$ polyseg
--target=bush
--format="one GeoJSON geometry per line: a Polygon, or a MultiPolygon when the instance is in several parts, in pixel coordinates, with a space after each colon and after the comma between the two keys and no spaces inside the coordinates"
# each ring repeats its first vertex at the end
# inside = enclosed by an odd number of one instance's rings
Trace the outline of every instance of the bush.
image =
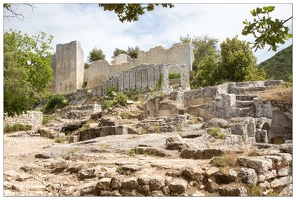
{"type": "Polygon", "coordinates": [[[124,119],[129,119],[130,118],[130,114],[126,112],[122,112],[124,113],[121,113],[121,118],[124,119]]]}
{"type": "Polygon", "coordinates": [[[55,113],[53,112],[57,109],[65,108],[63,107],[67,106],[68,102],[67,98],[60,94],[56,94],[52,96],[49,99],[45,108],[45,113],[55,113]]]}
{"type": "Polygon", "coordinates": [[[168,76],[169,74],[169,79],[176,79],[180,78],[180,73],[174,72],[169,72],[168,76]]]}
{"type": "Polygon", "coordinates": [[[30,125],[14,124],[16,125],[5,125],[4,129],[4,133],[14,132],[21,131],[27,131],[32,129],[32,126],[30,125]]]}
{"type": "Polygon", "coordinates": [[[208,129],[208,133],[214,137],[216,139],[225,139],[226,136],[225,135],[222,131],[223,130],[219,127],[215,127],[211,129],[208,129]]]}
{"type": "Polygon", "coordinates": [[[57,137],[55,140],[56,143],[62,143],[66,141],[66,138],[64,137],[57,137]]]}
{"type": "MultiPolygon", "coordinates": [[[[117,94],[114,90],[110,90],[110,93],[113,93],[114,91],[115,96],[113,96],[111,100],[105,100],[103,104],[103,109],[115,106],[115,105],[119,104],[123,106],[126,106],[128,98],[128,96],[122,92],[120,92],[117,94]]],[[[109,90],[111,88],[110,86],[109,90]]],[[[108,92],[109,94],[109,91],[108,92]]]]}
{"type": "Polygon", "coordinates": [[[115,99],[116,99],[116,100],[120,105],[125,106],[126,106],[128,98],[129,97],[122,92],[121,92],[119,93],[118,94],[115,99]]]}

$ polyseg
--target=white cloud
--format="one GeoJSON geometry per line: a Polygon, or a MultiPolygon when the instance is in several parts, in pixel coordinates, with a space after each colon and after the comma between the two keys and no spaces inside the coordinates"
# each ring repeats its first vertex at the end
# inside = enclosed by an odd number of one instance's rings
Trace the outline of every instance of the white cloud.
{"type": "MultiPolygon", "coordinates": [[[[153,11],[139,17],[139,22],[130,22],[121,23],[113,12],[105,11],[96,4],[35,4],[36,8],[32,11],[30,7],[22,6],[19,8],[26,17],[23,22],[16,19],[4,20],[4,30],[11,28],[21,31],[30,35],[37,35],[39,31],[54,35],[54,40],[52,45],[55,49],[56,44],[68,43],[74,40],[80,41],[85,55],[85,61],[90,51],[95,47],[102,50],[107,55],[106,59],[111,60],[112,55],[115,48],[126,49],[129,47],[138,45],[141,49],[146,50],[161,45],[168,48],[174,43],[179,41],[180,36],[200,36],[205,35],[219,40],[219,43],[223,41],[228,37],[231,38],[238,34],[240,40],[252,41],[255,39],[250,36],[246,37],[241,35],[244,19],[252,20],[249,10],[262,6],[262,4],[222,4],[176,4],[173,9],[158,7],[153,11]]],[[[272,15],[275,18],[285,19],[292,16],[292,4],[275,4],[276,8],[272,15]]],[[[266,50],[258,50],[255,54],[260,62],[274,55],[274,52],[269,52],[266,50]]],[[[291,40],[284,45],[282,45],[280,49],[284,48],[293,43],[291,40]]],[[[292,27],[292,21],[286,24],[292,27]]]]}

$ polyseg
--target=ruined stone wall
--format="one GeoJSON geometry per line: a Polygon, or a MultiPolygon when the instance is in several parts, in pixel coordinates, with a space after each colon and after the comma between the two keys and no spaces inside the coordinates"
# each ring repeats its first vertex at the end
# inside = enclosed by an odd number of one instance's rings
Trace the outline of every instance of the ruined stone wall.
{"type": "Polygon", "coordinates": [[[66,44],[56,44],[56,56],[52,57],[53,61],[52,62],[52,67],[55,73],[54,76],[54,93],[62,93],[62,94],[71,92],[81,88],[83,83],[84,65],[84,53],[82,49],[79,41],[73,41],[66,44]]]}
{"type": "Polygon", "coordinates": [[[186,65],[172,64],[157,64],[159,65],[152,64],[146,65],[148,64],[143,64],[129,70],[121,72],[119,75],[115,76],[110,80],[103,82],[101,86],[96,86],[92,88],[92,94],[100,96],[105,95],[110,87],[114,87],[118,89],[118,91],[128,92],[135,91],[140,91],[142,92],[149,91],[150,88],[158,88],[164,90],[168,89],[169,85],[169,81],[168,74],[171,68],[177,69],[181,74],[181,78],[180,83],[182,88],[189,88],[189,70],[186,65]]]}
{"type": "Polygon", "coordinates": [[[119,76],[121,72],[126,71],[135,67],[142,64],[179,64],[184,65],[184,64],[188,67],[188,71],[191,70],[192,65],[194,58],[192,48],[190,44],[176,44],[168,50],[160,46],[150,49],[148,52],[144,51],[139,51],[138,58],[134,59],[130,59],[119,54],[120,59],[115,58],[114,64],[109,63],[105,60],[97,61],[92,62],[89,68],[85,70],[84,77],[84,82],[87,82],[87,87],[92,88],[96,86],[101,86],[105,82],[112,79],[116,76],[119,76]]]}
{"type": "Polygon", "coordinates": [[[42,126],[43,116],[42,112],[38,111],[27,111],[27,113],[26,114],[22,114],[18,116],[12,117],[5,117],[4,120],[4,125],[13,125],[18,124],[27,125],[31,125],[33,129],[36,129],[42,126]]]}

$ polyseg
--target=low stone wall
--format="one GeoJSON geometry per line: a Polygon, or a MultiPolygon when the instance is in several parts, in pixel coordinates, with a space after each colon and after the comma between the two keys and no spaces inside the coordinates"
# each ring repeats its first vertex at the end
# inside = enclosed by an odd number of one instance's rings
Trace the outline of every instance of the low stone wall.
{"type": "Polygon", "coordinates": [[[22,114],[18,116],[12,117],[4,117],[4,126],[7,125],[13,125],[18,124],[27,125],[31,125],[32,127],[32,129],[36,129],[42,126],[43,117],[43,113],[39,111],[27,111],[27,113],[22,114]]]}

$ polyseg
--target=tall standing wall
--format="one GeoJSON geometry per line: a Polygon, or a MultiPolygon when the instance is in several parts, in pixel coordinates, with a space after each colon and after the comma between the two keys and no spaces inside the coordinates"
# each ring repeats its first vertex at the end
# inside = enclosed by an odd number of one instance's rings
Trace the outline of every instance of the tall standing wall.
{"type": "Polygon", "coordinates": [[[56,45],[56,56],[53,57],[53,62],[56,65],[51,67],[55,70],[54,78],[55,85],[54,92],[63,94],[68,93],[72,91],[76,91],[77,89],[81,89],[83,83],[84,65],[84,53],[82,49],[79,41],[73,41],[66,44],[60,44],[56,45]]]}

